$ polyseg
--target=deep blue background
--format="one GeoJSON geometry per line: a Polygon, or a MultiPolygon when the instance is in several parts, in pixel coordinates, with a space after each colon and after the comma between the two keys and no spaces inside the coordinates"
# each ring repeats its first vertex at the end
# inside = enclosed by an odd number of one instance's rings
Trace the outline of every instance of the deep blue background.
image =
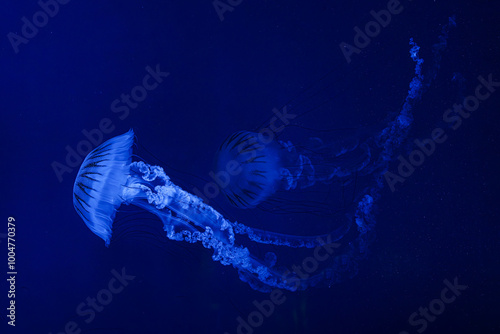
{"type": "MultiPolygon", "coordinates": [[[[255,309],[251,301],[269,298],[238,279],[236,271],[211,260],[209,251],[199,246],[169,241],[161,236],[160,222],[144,214],[119,214],[119,218],[130,223],[144,222],[156,237],[149,237],[139,232],[123,236],[108,248],[89,231],[72,207],[72,189],[76,171],[64,174],[60,183],[51,165],[55,161],[64,163],[67,144],[74,149],[84,137],[80,131],[96,128],[103,117],[111,119],[115,128],[104,140],[134,128],[140,144],[136,153],[154,163],[162,164],[149,151],[169,167],[174,181],[191,191],[193,186],[202,187],[210,172],[213,154],[224,139],[236,130],[253,129],[272,115],[271,109],[301,95],[305,87],[325,85],[332,99],[328,106],[308,115],[302,125],[329,129],[357,127],[377,122],[400,107],[412,77],[413,65],[408,56],[408,41],[411,36],[421,47],[425,58],[449,15],[457,15],[457,28],[451,32],[438,77],[416,108],[411,138],[427,138],[447,108],[457,101],[459,88],[451,83],[455,71],[465,77],[464,95],[473,94],[479,74],[500,79],[498,22],[500,9],[499,1],[454,1],[402,1],[405,9],[348,65],[339,49],[339,42],[353,43],[353,28],[371,20],[370,11],[384,9],[388,1],[280,1],[244,1],[220,21],[211,1],[71,1],[16,54],[6,37],[9,32],[20,33],[23,15],[29,18],[40,9],[35,1],[6,1],[2,7],[0,58],[2,105],[2,224],[0,232],[5,233],[7,216],[17,218],[17,333],[60,333],[68,321],[75,321],[84,333],[236,333],[237,316],[245,317],[255,309]],[[89,325],[75,313],[76,306],[108,285],[112,270],[123,268],[136,277],[89,325]],[[157,66],[171,75],[122,121],[109,109],[112,101],[142,82],[146,66],[157,66]],[[328,85],[317,81],[326,73],[331,72],[328,85]]],[[[286,294],[286,300],[254,333],[382,333],[417,332],[408,323],[409,315],[439,296],[445,279],[459,278],[459,282],[470,287],[427,328],[426,333],[499,333],[498,239],[499,136],[498,129],[500,95],[498,91],[479,108],[395,193],[383,188],[377,218],[377,238],[357,277],[336,286],[286,294]]],[[[1,298],[2,332],[14,330],[6,325],[5,267],[2,263],[1,298]]],[[[1,254],[6,254],[6,239],[1,239],[1,254]]],[[[222,207],[226,204],[215,198],[214,206],[222,207]]],[[[245,213],[236,218],[245,221],[245,213]]]]}

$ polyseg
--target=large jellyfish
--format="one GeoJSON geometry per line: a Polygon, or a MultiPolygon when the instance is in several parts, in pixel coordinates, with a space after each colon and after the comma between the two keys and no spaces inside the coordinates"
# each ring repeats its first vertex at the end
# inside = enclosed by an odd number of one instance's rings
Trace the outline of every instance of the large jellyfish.
{"type": "Polygon", "coordinates": [[[133,204],[156,214],[163,222],[167,237],[173,240],[183,240],[189,242],[201,242],[203,246],[214,250],[213,259],[227,265],[232,265],[246,275],[251,275],[265,284],[295,290],[301,286],[289,280],[283,279],[282,274],[250,254],[247,248],[235,245],[234,241],[233,224],[212,208],[204,203],[197,197],[189,193],[172,183],[161,167],[149,165],[141,161],[131,162],[134,133],[131,129],[125,134],[112,138],[91,152],[83,162],[76,179],[73,191],[73,201],[76,210],[89,228],[109,245],[112,231],[112,225],[117,208],[123,204],[133,204]]]}
{"type": "MultiPolygon", "coordinates": [[[[117,210],[122,204],[138,206],[158,216],[162,220],[168,239],[193,243],[199,242],[206,248],[213,250],[213,259],[238,270],[240,278],[257,290],[268,291],[274,287],[295,291],[324,282],[331,284],[355,274],[358,261],[366,256],[367,248],[373,237],[374,219],[373,208],[383,184],[382,179],[397,150],[404,141],[413,119],[411,110],[436,74],[431,70],[425,77],[422,73],[423,60],[418,55],[419,47],[410,39],[410,54],[415,64],[415,76],[410,83],[408,94],[400,111],[373,135],[339,145],[326,144],[315,137],[307,147],[298,147],[290,142],[280,141],[259,142],[254,132],[239,132],[229,137],[221,146],[217,165],[221,168],[228,168],[228,163],[232,163],[231,170],[239,170],[224,191],[235,207],[252,208],[269,199],[280,189],[290,190],[310,187],[319,182],[331,182],[358,173],[370,179],[359,193],[349,215],[331,231],[307,236],[280,233],[265,229],[260,229],[227,219],[212,207],[206,204],[198,197],[182,189],[173,183],[161,167],[150,165],[142,161],[132,161],[132,149],[134,134],[132,130],[109,140],[91,152],[83,162],[75,181],[73,192],[74,207],[91,231],[104,240],[107,247],[111,241],[113,221],[117,210]],[[325,262],[325,266],[306,275],[297,270],[289,270],[277,264],[278,257],[272,252],[265,253],[262,259],[238,241],[242,237],[253,245],[270,244],[274,247],[311,248],[325,260],[331,253],[331,245],[351,232],[356,235],[340,252],[325,262]]],[[[444,36],[433,50],[438,52],[445,46],[448,27],[455,24],[452,18],[443,30],[444,36]]]]}

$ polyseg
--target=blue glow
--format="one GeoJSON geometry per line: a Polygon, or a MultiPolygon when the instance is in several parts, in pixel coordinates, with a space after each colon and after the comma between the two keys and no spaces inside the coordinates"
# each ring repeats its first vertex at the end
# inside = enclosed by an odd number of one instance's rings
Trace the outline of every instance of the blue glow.
{"type": "MultiPolygon", "coordinates": [[[[212,260],[237,268],[241,279],[257,290],[268,291],[274,287],[295,291],[324,282],[330,285],[357,275],[360,260],[366,257],[368,248],[374,237],[375,218],[374,211],[382,184],[382,175],[387,171],[389,163],[394,160],[396,151],[407,138],[408,129],[413,121],[412,109],[434,77],[433,68],[429,79],[422,72],[423,60],[419,55],[419,46],[411,39],[410,55],[415,64],[415,76],[411,81],[407,97],[397,116],[372,135],[341,146],[324,143],[320,138],[313,138],[307,147],[298,147],[288,141],[264,141],[255,133],[244,131],[233,134],[219,148],[216,161],[217,171],[239,170],[223,189],[230,201],[237,207],[248,209],[253,208],[274,195],[277,190],[295,191],[337,178],[350,177],[357,172],[370,179],[352,209],[344,215],[346,222],[335,230],[312,236],[289,235],[250,227],[242,223],[230,221],[198,197],[182,189],[173,183],[161,167],[149,165],[141,161],[132,162],[131,155],[134,134],[132,130],[109,140],[90,153],[83,163],[75,181],[73,200],[75,209],[89,228],[109,245],[113,221],[117,208],[122,204],[138,206],[158,216],[162,220],[168,239],[193,243],[200,242],[205,248],[213,250],[212,260]],[[246,236],[256,244],[267,244],[296,248],[326,247],[341,239],[352,230],[356,235],[339,253],[334,255],[328,265],[313,275],[303,278],[297,273],[276,266],[279,257],[269,251],[263,260],[259,259],[247,248],[236,242],[236,235],[246,236]],[[328,152],[314,155],[310,152],[328,152]]],[[[440,38],[439,51],[447,38],[440,38]]]]}

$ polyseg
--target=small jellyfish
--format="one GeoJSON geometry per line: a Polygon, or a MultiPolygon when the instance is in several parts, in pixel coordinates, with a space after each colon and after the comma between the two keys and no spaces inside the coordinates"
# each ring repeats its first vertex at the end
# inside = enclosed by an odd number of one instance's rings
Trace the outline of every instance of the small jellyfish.
{"type": "Polygon", "coordinates": [[[327,146],[320,138],[310,138],[307,144],[296,146],[289,141],[285,142],[265,138],[259,133],[244,131],[239,131],[226,139],[221,145],[215,156],[215,175],[225,175],[225,182],[221,188],[231,204],[241,209],[254,208],[280,190],[304,189],[312,186],[318,182],[331,182],[334,178],[343,179],[363,170],[370,162],[371,154],[370,147],[365,143],[359,145],[357,140],[341,143],[333,143],[327,146]]]}

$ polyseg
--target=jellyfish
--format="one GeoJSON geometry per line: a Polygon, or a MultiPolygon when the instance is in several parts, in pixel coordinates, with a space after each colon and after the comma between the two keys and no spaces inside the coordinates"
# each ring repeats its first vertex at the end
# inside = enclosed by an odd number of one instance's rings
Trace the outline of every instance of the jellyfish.
{"type": "Polygon", "coordinates": [[[215,158],[214,170],[216,175],[225,175],[227,180],[222,189],[228,200],[232,205],[243,209],[254,208],[280,190],[304,189],[312,186],[318,182],[328,182],[335,178],[342,178],[361,171],[369,164],[371,157],[370,147],[365,143],[359,145],[358,142],[345,143],[341,146],[337,143],[327,145],[319,138],[310,138],[307,144],[298,146],[289,141],[277,141],[272,138],[266,138],[260,133],[245,131],[239,131],[228,137],[221,145],[216,153],[215,158]]]}
{"type": "Polygon", "coordinates": [[[400,111],[372,135],[334,143],[326,143],[315,137],[305,146],[298,146],[289,141],[259,140],[257,133],[244,131],[233,134],[220,147],[216,164],[220,168],[230,168],[235,174],[225,190],[228,199],[237,207],[249,210],[272,198],[278,190],[297,191],[357,174],[371,180],[360,191],[348,216],[334,229],[313,235],[300,235],[281,233],[270,228],[259,229],[227,218],[200,198],[177,186],[160,166],[151,165],[139,160],[132,161],[133,130],[110,139],[89,153],[81,165],[73,187],[73,204],[77,213],[91,231],[103,240],[106,246],[110,245],[116,211],[123,205],[133,205],[152,213],[161,219],[167,239],[192,243],[201,243],[204,247],[213,251],[212,259],[224,265],[232,265],[238,272],[240,278],[258,291],[269,291],[274,288],[296,291],[325,282],[332,284],[357,274],[357,263],[366,256],[368,247],[372,240],[375,226],[374,207],[380,195],[383,174],[406,138],[413,119],[412,109],[430,83],[422,73],[423,60],[419,56],[419,47],[410,39],[410,55],[415,64],[415,76],[411,81],[407,97],[400,111]],[[323,268],[305,275],[295,269],[291,270],[278,264],[279,257],[273,252],[267,252],[263,257],[242,242],[241,237],[258,250],[259,245],[277,248],[314,248],[314,252],[323,250],[323,257],[335,242],[345,237],[349,232],[356,235],[323,268]]]}

